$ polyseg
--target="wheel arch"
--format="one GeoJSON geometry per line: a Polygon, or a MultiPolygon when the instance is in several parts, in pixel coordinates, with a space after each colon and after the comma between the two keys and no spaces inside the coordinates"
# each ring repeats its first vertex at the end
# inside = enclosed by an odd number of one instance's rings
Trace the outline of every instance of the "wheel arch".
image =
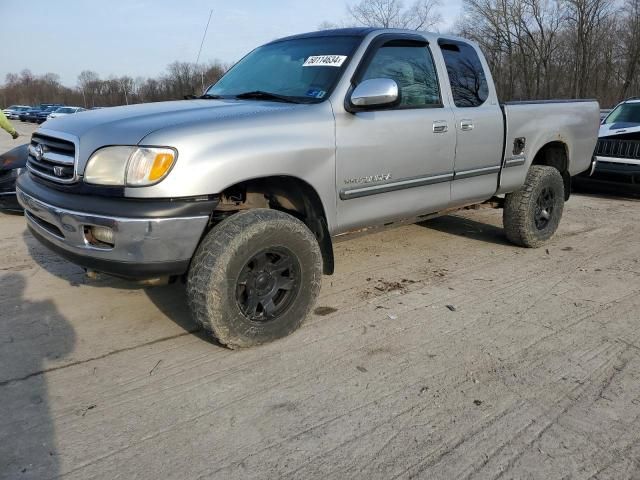
{"type": "Polygon", "coordinates": [[[212,216],[212,226],[228,216],[241,211],[256,208],[269,208],[285,212],[301,220],[311,231],[318,241],[321,250],[323,261],[323,273],[327,275],[333,274],[335,264],[334,259],[333,246],[328,224],[327,213],[320,196],[315,188],[303,179],[294,176],[278,175],[277,176],[261,177],[239,182],[225,188],[219,195],[220,202],[212,216]]]}
{"type": "Polygon", "coordinates": [[[571,176],[569,172],[570,156],[569,146],[564,142],[559,140],[555,140],[544,144],[535,155],[531,165],[548,166],[556,168],[560,173],[564,181],[565,201],[569,199],[571,192],[571,176]]]}

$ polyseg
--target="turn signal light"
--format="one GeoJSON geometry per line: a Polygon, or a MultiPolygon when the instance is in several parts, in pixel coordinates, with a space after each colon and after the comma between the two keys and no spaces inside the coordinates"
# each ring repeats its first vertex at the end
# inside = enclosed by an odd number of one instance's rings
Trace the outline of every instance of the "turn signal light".
{"type": "Polygon", "coordinates": [[[150,181],[155,181],[161,179],[168,171],[171,167],[173,163],[174,159],[174,155],[167,153],[158,153],[155,158],[150,172],[148,177],[150,181]]]}

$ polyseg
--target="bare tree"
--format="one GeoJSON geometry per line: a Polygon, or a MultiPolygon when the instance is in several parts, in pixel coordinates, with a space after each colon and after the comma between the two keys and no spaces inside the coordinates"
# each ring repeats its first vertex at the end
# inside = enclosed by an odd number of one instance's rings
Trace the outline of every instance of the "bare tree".
{"type": "Polygon", "coordinates": [[[442,23],[443,19],[438,10],[441,5],[441,0],[421,0],[415,2],[410,9],[404,13],[405,18],[404,21],[406,28],[410,28],[416,30],[437,30],[438,25],[442,23]]]}
{"type": "Polygon", "coordinates": [[[567,10],[568,25],[572,30],[572,44],[575,64],[573,74],[573,93],[576,97],[583,98],[587,96],[588,86],[594,72],[595,60],[598,48],[602,48],[602,44],[599,40],[608,32],[608,28],[611,24],[607,21],[613,14],[613,0],[564,0],[567,10]]]}
{"type": "Polygon", "coordinates": [[[622,48],[622,55],[625,64],[623,76],[623,82],[620,93],[620,98],[626,98],[634,83],[637,89],[640,84],[640,80],[637,78],[640,70],[640,0],[627,0],[623,8],[628,12],[628,16],[623,25],[622,32],[623,45],[622,48]]]}
{"type": "Polygon", "coordinates": [[[422,30],[435,28],[443,20],[437,9],[441,4],[440,0],[418,0],[407,8],[401,0],[362,0],[358,3],[353,5],[347,5],[348,14],[356,24],[371,27],[394,28],[422,30]]]}
{"type": "Polygon", "coordinates": [[[459,33],[478,42],[486,56],[502,99],[571,98],[598,98],[603,106],[610,106],[628,95],[640,93],[640,82],[638,75],[640,68],[640,0],[627,0],[622,8],[616,9],[614,0],[464,0],[464,14],[458,25],[459,33]]]}
{"type": "Polygon", "coordinates": [[[83,70],[78,77],[78,86],[82,94],[84,107],[86,108],[95,106],[94,100],[100,93],[100,79],[98,73],[88,70],[83,70]]]}
{"type": "Polygon", "coordinates": [[[318,25],[317,29],[318,31],[331,30],[335,29],[340,28],[340,25],[336,23],[328,21],[324,21],[318,25]]]}

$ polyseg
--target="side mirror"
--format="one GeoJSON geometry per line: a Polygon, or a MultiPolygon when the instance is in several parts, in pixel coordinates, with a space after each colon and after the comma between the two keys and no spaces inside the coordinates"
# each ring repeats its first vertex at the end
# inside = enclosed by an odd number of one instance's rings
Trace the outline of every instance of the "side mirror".
{"type": "Polygon", "coordinates": [[[390,106],[399,100],[399,89],[397,84],[394,80],[386,78],[379,78],[366,80],[359,84],[353,91],[350,97],[350,103],[353,111],[362,110],[375,107],[390,106]]]}

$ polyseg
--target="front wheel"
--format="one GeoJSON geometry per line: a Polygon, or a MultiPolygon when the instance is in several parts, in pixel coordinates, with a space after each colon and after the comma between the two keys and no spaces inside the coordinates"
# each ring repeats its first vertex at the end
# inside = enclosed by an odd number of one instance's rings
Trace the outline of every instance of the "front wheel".
{"type": "Polygon", "coordinates": [[[517,245],[530,248],[540,247],[554,235],[559,225],[563,212],[565,195],[563,178],[558,170],[553,167],[536,165],[531,167],[522,189],[506,195],[503,214],[503,223],[507,239],[517,245]]]}
{"type": "Polygon", "coordinates": [[[320,291],[322,271],[322,258],[317,239],[303,222],[285,213],[267,209],[256,209],[234,214],[213,228],[198,247],[188,274],[187,289],[189,303],[196,322],[228,348],[248,347],[269,342],[288,335],[299,327],[311,309],[320,291]]]}

